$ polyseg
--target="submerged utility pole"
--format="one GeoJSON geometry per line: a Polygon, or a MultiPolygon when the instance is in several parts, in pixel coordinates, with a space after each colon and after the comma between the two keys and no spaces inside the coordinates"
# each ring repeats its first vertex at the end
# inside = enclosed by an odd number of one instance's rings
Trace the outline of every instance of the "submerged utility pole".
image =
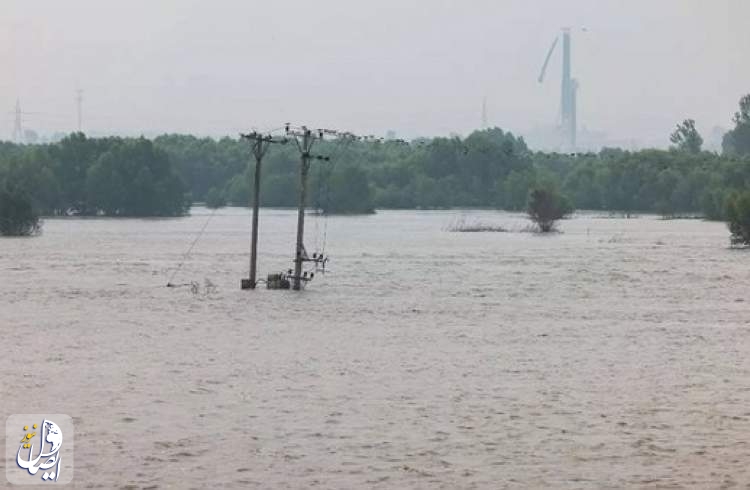
{"type": "Polygon", "coordinates": [[[302,266],[303,262],[309,259],[304,247],[304,227],[305,211],[307,195],[307,182],[311,160],[315,159],[329,161],[330,157],[317,155],[313,156],[311,152],[313,146],[317,140],[322,140],[325,133],[331,131],[320,130],[312,131],[303,125],[301,128],[291,128],[290,125],[286,125],[286,134],[293,136],[301,155],[300,177],[299,184],[299,198],[297,228],[296,248],[294,262],[295,266],[292,287],[295,290],[300,290],[302,286],[302,281],[308,279],[302,277],[302,266]]]}
{"type": "MultiPolygon", "coordinates": [[[[312,257],[308,256],[304,246],[304,230],[305,212],[307,197],[307,181],[312,160],[330,161],[330,156],[312,155],[312,149],[317,141],[322,141],[327,136],[332,136],[342,143],[347,141],[367,139],[374,139],[374,137],[358,137],[351,133],[325,129],[310,130],[305,126],[293,127],[288,122],[285,126],[286,136],[294,141],[301,155],[299,186],[299,198],[297,222],[297,231],[294,262],[294,271],[278,274],[269,274],[266,286],[270,289],[290,289],[299,290],[309,281],[313,279],[314,272],[302,272],[303,262],[314,262],[316,267],[322,266],[324,272],[328,258],[321,253],[313,253],[312,257]]],[[[255,145],[257,159],[254,209],[257,210],[257,205],[260,159],[265,150],[261,144],[271,137],[261,137],[254,133],[248,138],[256,141],[255,145]]],[[[255,256],[255,246],[257,231],[257,212],[254,216],[253,235],[253,248],[252,257],[255,256]]],[[[254,275],[254,258],[251,258],[251,275],[254,275]]],[[[286,138],[280,141],[275,140],[268,142],[287,142],[286,138]]],[[[246,284],[250,285],[243,280],[243,289],[246,284]]]]}
{"type": "Polygon", "coordinates": [[[310,151],[315,140],[312,136],[309,129],[303,127],[302,143],[300,148],[301,154],[300,180],[299,187],[299,202],[298,209],[297,230],[293,289],[298,291],[301,287],[301,279],[303,255],[305,256],[303,239],[304,229],[304,223],[307,188],[307,181],[310,163],[310,151]]]}
{"type": "Polygon", "coordinates": [[[241,289],[255,289],[257,282],[256,278],[257,272],[257,251],[259,208],[260,201],[259,197],[260,191],[261,167],[263,157],[267,151],[271,144],[285,144],[288,140],[274,138],[269,135],[264,136],[256,132],[246,134],[240,134],[241,138],[246,139],[252,142],[252,148],[256,163],[255,169],[252,204],[253,211],[252,218],[251,253],[249,279],[241,279],[241,289]]]}

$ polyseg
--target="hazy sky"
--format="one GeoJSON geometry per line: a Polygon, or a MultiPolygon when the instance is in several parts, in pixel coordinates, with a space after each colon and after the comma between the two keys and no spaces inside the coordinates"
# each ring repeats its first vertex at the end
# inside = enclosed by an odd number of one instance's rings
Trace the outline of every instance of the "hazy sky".
{"type": "Polygon", "coordinates": [[[353,0],[281,1],[233,0],[193,0],[1,0],[0,13],[0,107],[8,109],[0,127],[0,138],[11,138],[14,102],[19,98],[24,111],[41,113],[26,116],[25,125],[43,132],[76,128],[75,89],[84,89],[84,131],[123,133],[186,132],[215,135],[232,134],[254,127],[275,129],[285,122],[379,134],[391,129],[404,136],[467,133],[480,125],[482,96],[488,96],[489,122],[517,132],[554,122],[559,112],[560,52],[553,59],[544,85],[536,82],[544,56],[561,26],[573,26],[573,74],[579,81],[579,125],[608,132],[613,139],[661,140],[664,145],[676,121],[692,116],[705,133],[717,125],[729,127],[740,95],[750,92],[750,0],[379,0],[371,3],[353,0]]]}

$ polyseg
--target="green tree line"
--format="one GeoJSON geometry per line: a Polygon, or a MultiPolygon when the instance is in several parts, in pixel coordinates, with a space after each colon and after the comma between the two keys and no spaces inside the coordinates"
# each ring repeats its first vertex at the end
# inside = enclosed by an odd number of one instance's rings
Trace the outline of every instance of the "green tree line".
{"type": "Polygon", "coordinates": [[[33,208],[44,215],[59,215],[68,214],[122,216],[178,216],[186,213],[190,203],[188,190],[172,164],[170,155],[145,138],[109,138],[91,139],[78,132],[55,144],[23,146],[0,142],[0,185],[22,190],[30,196],[33,208]]]}
{"type": "MultiPolygon", "coordinates": [[[[597,153],[571,155],[530,151],[523,139],[498,128],[476,131],[465,137],[422,139],[410,142],[392,141],[324,141],[315,146],[315,152],[331,156],[331,162],[315,161],[310,173],[308,205],[330,213],[365,213],[377,208],[423,208],[482,207],[516,210],[525,209],[530,189],[542,187],[558,190],[575,208],[621,212],[654,212],[666,215],[701,214],[712,219],[726,218],[728,197],[750,188],[750,96],[745,96],[734,118],[735,127],[725,135],[722,155],[701,150],[702,140],[691,119],[679,124],[670,139],[674,146],[669,150],[627,151],[607,148],[597,153]]],[[[12,182],[32,195],[35,208],[46,214],[76,213],[121,216],[173,216],[185,213],[192,201],[205,202],[217,206],[227,204],[247,206],[251,198],[251,177],[255,171],[248,142],[232,138],[214,139],[183,135],[164,135],[151,140],[140,138],[90,138],[75,133],[55,144],[19,145],[0,143],[0,181],[12,182]]],[[[264,160],[260,202],[265,206],[293,207],[297,205],[299,154],[294,144],[272,146],[264,160]]]]}

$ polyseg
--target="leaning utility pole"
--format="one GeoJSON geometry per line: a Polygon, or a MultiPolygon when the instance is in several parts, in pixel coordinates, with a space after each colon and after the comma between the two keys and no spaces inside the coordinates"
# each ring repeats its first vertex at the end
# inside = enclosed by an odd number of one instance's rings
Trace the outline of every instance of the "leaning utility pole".
{"type": "Polygon", "coordinates": [[[260,193],[261,166],[263,157],[267,151],[271,144],[285,144],[288,140],[274,138],[269,135],[264,136],[256,132],[246,134],[240,134],[241,138],[252,141],[252,148],[256,163],[255,170],[254,181],[252,227],[251,250],[249,280],[241,279],[241,289],[255,289],[257,283],[256,276],[258,228],[260,193]]]}

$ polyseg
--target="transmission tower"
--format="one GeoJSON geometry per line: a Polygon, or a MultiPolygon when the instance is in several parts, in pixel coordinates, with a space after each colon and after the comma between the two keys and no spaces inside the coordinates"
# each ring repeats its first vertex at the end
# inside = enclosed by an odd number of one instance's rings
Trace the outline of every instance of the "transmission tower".
{"type": "Polygon", "coordinates": [[[77,117],[77,128],[79,133],[82,132],[82,113],[83,93],[83,89],[77,89],[76,92],[77,117]]]}
{"type": "Polygon", "coordinates": [[[22,143],[23,137],[22,114],[20,103],[19,99],[17,99],[15,107],[14,119],[13,138],[14,143],[22,143]]]}

